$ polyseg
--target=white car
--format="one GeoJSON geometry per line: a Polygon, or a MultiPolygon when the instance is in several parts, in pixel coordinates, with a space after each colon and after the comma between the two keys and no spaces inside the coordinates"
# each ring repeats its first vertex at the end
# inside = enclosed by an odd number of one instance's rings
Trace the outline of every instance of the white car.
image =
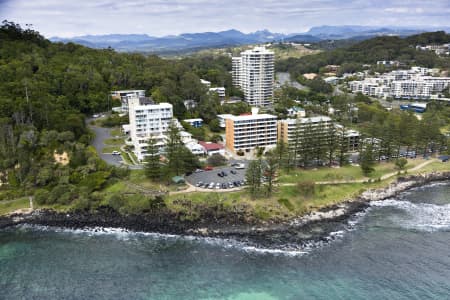
{"type": "Polygon", "coordinates": [[[236,165],[235,168],[236,169],[244,169],[245,167],[246,166],[242,163],[240,163],[236,165]]]}
{"type": "Polygon", "coordinates": [[[112,155],[120,155],[120,152],[118,151],[112,151],[112,155]]]}

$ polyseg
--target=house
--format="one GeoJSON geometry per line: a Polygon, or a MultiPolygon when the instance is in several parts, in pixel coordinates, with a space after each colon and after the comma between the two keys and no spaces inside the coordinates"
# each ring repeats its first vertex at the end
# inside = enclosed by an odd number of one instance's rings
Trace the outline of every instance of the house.
{"type": "Polygon", "coordinates": [[[226,91],[224,87],[215,87],[213,88],[209,88],[209,93],[215,93],[219,96],[220,100],[224,100],[224,99],[226,95],[226,91]]]}
{"type": "Polygon", "coordinates": [[[311,80],[315,79],[318,75],[315,73],[305,73],[304,75],[303,73],[303,77],[307,79],[307,80],[311,80]]]}
{"type": "Polygon", "coordinates": [[[300,107],[296,106],[292,107],[287,109],[287,115],[291,117],[305,117],[306,115],[306,113],[304,109],[300,107]]]}
{"type": "Polygon", "coordinates": [[[188,110],[192,110],[196,108],[197,106],[197,105],[196,101],[191,99],[186,99],[188,100],[184,100],[183,103],[186,109],[188,110]]]}
{"type": "Polygon", "coordinates": [[[199,118],[195,118],[191,119],[186,119],[182,121],[184,122],[195,128],[199,128],[203,126],[203,119],[199,118]]]}
{"type": "Polygon", "coordinates": [[[224,147],[222,144],[215,143],[202,141],[199,141],[198,144],[202,146],[204,149],[205,153],[209,156],[213,155],[214,154],[219,154],[223,155],[225,154],[224,147]]]}
{"type": "Polygon", "coordinates": [[[190,150],[194,155],[205,155],[206,153],[204,147],[196,142],[190,142],[186,144],[185,143],[186,148],[190,150]]]}
{"type": "Polygon", "coordinates": [[[323,80],[327,83],[332,85],[336,85],[338,82],[339,78],[335,76],[329,76],[331,77],[327,77],[323,80]]]}
{"type": "Polygon", "coordinates": [[[201,83],[207,87],[209,89],[211,86],[211,82],[203,79],[200,79],[201,83]]]}
{"type": "Polygon", "coordinates": [[[188,133],[190,132],[184,131],[180,131],[179,133],[181,140],[183,143],[184,144],[185,144],[195,141],[192,137],[192,134],[188,133]]]}

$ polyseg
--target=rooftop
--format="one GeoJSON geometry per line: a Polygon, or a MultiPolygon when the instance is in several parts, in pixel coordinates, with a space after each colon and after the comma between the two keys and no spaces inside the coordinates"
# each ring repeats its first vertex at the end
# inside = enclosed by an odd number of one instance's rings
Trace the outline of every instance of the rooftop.
{"type": "Polygon", "coordinates": [[[197,143],[204,147],[206,151],[210,151],[219,150],[223,149],[225,147],[221,144],[216,143],[201,141],[200,141],[197,143]]]}
{"type": "Polygon", "coordinates": [[[266,119],[270,118],[277,119],[277,117],[273,115],[267,114],[249,114],[249,115],[231,116],[226,118],[233,120],[233,121],[248,120],[255,120],[266,119]]]}

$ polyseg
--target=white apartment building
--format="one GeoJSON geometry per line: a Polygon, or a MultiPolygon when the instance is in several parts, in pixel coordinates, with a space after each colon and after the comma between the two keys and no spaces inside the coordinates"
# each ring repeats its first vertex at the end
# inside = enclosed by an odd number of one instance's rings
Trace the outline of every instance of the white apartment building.
{"type": "Polygon", "coordinates": [[[227,117],[225,120],[226,124],[226,148],[235,153],[240,150],[245,151],[251,150],[257,147],[272,148],[276,146],[277,140],[277,117],[273,115],[252,113],[252,115],[234,116],[227,117]]]}
{"type": "Polygon", "coordinates": [[[274,80],[274,52],[268,50],[264,47],[255,47],[254,49],[241,52],[240,57],[232,57],[232,70],[233,84],[241,88],[244,94],[245,100],[248,103],[253,106],[268,106],[272,103],[274,80]]]}
{"type": "Polygon", "coordinates": [[[121,111],[124,112],[128,112],[129,106],[129,99],[132,98],[136,97],[140,98],[141,97],[145,97],[145,90],[121,90],[117,91],[112,91],[111,94],[111,98],[121,100],[121,111]]]}
{"type": "Polygon", "coordinates": [[[142,98],[134,97],[129,99],[129,111],[130,131],[130,135],[134,148],[134,152],[140,161],[146,157],[147,140],[151,137],[157,140],[157,145],[162,149],[164,147],[166,138],[164,134],[166,133],[173,118],[173,108],[171,104],[167,103],[151,104],[145,103],[142,98]]]}
{"type": "Polygon", "coordinates": [[[217,117],[219,121],[219,125],[221,128],[225,128],[226,126],[226,119],[233,116],[232,114],[220,114],[218,115],[217,116],[217,117]]]}
{"type": "Polygon", "coordinates": [[[361,81],[355,81],[349,82],[349,86],[352,92],[356,93],[360,92],[366,95],[370,96],[386,98],[388,97],[414,99],[430,99],[433,94],[436,94],[441,92],[450,85],[450,77],[439,77],[429,76],[429,74],[436,73],[437,70],[419,67],[413,67],[409,70],[399,70],[390,72],[377,77],[367,78],[361,81]]]}

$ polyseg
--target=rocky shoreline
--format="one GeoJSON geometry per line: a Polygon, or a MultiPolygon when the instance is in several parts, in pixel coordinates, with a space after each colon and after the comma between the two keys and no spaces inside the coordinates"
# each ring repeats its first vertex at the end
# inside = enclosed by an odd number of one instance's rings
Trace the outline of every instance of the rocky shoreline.
{"type": "Polygon", "coordinates": [[[400,193],[415,187],[423,186],[432,182],[450,180],[450,172],[444,172],[400,177],[395,182],[384,188],[367,190],[358,197],[339,204],[327,207],[287,222],[259,222],[255,220],[250,220],[242,213],[217,217],[208,214],[199,221],[180,220],[179,216],[169,212],[159,212],[125,216],[107,207],[101,207],[95,213],[82,211],[66,213],[61,213],[50,210],[37,210],[28,214],[16,214],[5,217],[0,217],[0,229],[21,224],[40,225],[73,229],[96,228],[117,228],[139,232],[156,232],[164,234],[172,234],[233,239],[256,247],[271,248],[300,249],[308,248],[313,243],[326,243],[333,239],[340,232],[348,228],[350,219],[356,216],[370,205],[370,201],[376,201],[394,197],[400,193]]]}

